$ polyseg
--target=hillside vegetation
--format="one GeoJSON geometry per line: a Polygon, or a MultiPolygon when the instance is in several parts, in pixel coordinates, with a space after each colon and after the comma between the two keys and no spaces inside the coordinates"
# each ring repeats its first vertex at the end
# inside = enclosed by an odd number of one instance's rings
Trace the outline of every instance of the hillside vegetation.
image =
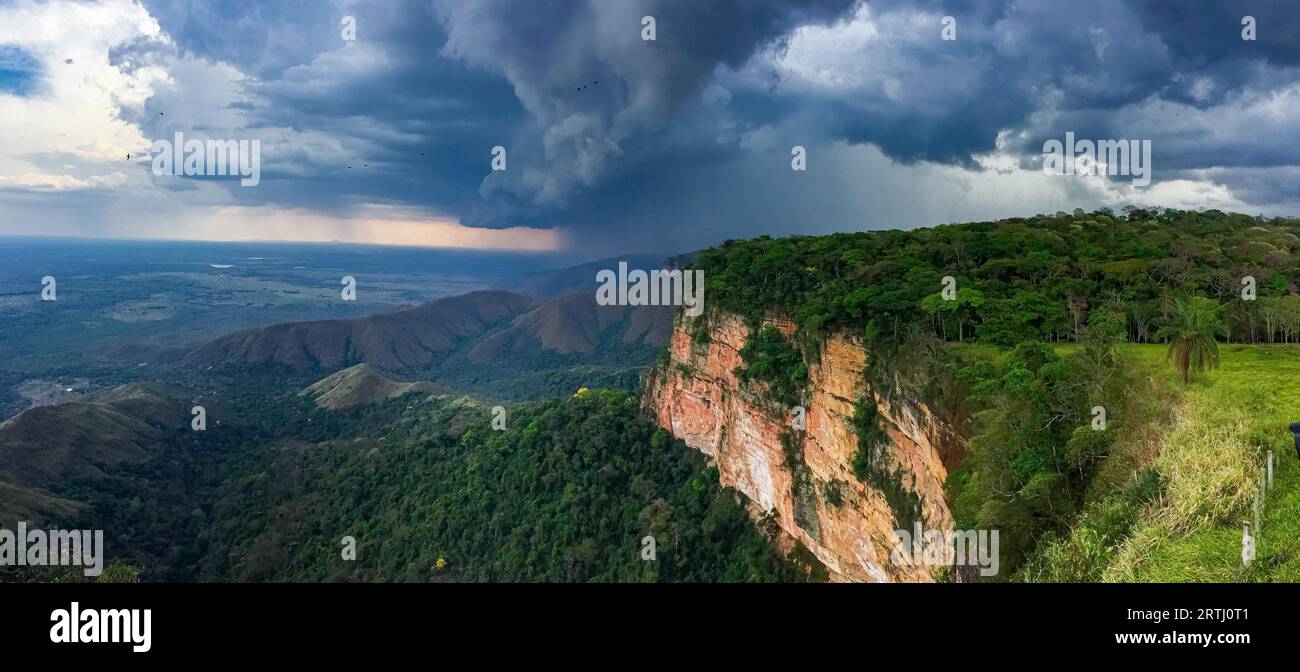
{"type": "Polygon", "coordinates": [[[703,457],[640,419],[635,397],[625,392],[608,390],[513,407],[505,431],[491,431],[487,408],[430,400],[411,411],[382,439],[341,440],[263,451],[237,470],[217,492],[200,579],[258,580],[445,581],[790,581],[804,575],[782,559],[749,519],[737,492],[722,489],[703,457]],[[340,541],[346,535],[358,540],[356,561],[342,560],[340,541]],[[654,558],[646,559],[643,538],[654,537],[654,558]]]}
{"type": "Polygon", "coordinates": [[[120,465],[142,463],[163,453],[169,445],[195,440],[192,435],[187,436],[189,401],[178,387],[132,384],[94,393],[68,403],[32,408],[0,424],[0,527],[8,527],[21,520],[44,521],[71,516],[81,506],[78,498],[54,494],[74,482],[99,480],[120,465]]]}
{"type": "MultiPolygon", "coordinates": [[[[212,394],[228,399],[231,405],[212,417],[226,422],[203,433],[178,430],[164,440],[144,420],[154,410],[124,385],[101,395],[118,403],[125,424],[142,426],[122,440],[153,442],[152,449],[122,462],[52,480],[43,496],[65,505],[48,513],[46,520],[68,527],[105,530],[106,559],[142,581],[551,581],[560,582],[801,581],[813,568],[786,561],[749,517],[743,495],[721,487],[706,458],[642,418],[637,397],[628,391],[585,390],[577,395],[508,407],[504,431],[491,430],[492,409],[465,398],[376,395],[372,402],[326,408],[279,376],[214,378],[212,394]],[[355,561],[342,558],[344,536],[357,540],[355,561]],[[652,554],[644,540],[654,538],[652,554]]],[[[97,423],[81,423],[80,402],[20,415],[22,423],[49,413],[68,420],[67,432],[91,436],[97,423]]],[[[3,581],[83,581],[81,574],[28,568],[0,574],[3,581]]],[[[92,442],[67,446],[68,458],[92,455],[92,442]]],[[[0,477],[0,502],[14,495],[0,477]]]]}
{"type": "Polygon", "coordinates": [[[1295,580],[1300,544],[1296,459],[1287,425],[1300,419],[1300,347],[1284,344],[1300,342],[1300,220],[1224,213],[1129,209],[1125,213],[1080,211],[922,229],[728,242],[698,255],[694,266],[705,271],[710,311],[738,312],[756,326],[765,315],[791,316],[799,327],[789,339],[766,330],[745,353],[746,377],[765,380],[787,405],[805,398],[805,363],[816,360],[821,337],[833,329],[861,334],[872,355],[863,385],[886,396],[905,390],[926,400],[970,436],[970,451],[947,485],[958,527],[1002,530],[1002,580],[1059,581],[1295,580]],[[1262,497],[1256,559],[1248,570],[1241,561],[1243,524],[1253,522],[1261,469],[1271,448],[1276,461],[1273,489],[1262,497]]]}
{"type": "Polygon", "coordinates": [[[709,306],[755,317],[775,310],[792,316],[805,336],[821,334],[825,328],[863,329],[883,339],[906,340],[908,325],[918,323],[946,341],[974,340],[1008,347],[1024,341],[1076,341],[1082,337],[1089,312],[1101,307],[1123,312],[1127,341],[1149,343],[1174,312],[1174,300],[1183,294],[1196,294],[1229,303],[1222,316],[1233,342],[1296,342],[1300,335],[1300,248],[1300,219],[1268,219],[1218,212],[1133,209],[1122,215],[1108,211],[1064,213],[918,229],[730,241],[700,254],[691,267],[705,270],[709,306]],[[1257,301],[1239,301],[1246,275],[1255,279],[1257,301]],[[956,300],[942,301],[945,276],[955,280],[956,300]]]}

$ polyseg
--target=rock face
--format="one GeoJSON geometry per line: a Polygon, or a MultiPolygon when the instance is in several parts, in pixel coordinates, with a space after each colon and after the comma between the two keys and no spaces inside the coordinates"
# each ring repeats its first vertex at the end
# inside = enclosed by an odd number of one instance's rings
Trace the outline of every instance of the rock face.
{"type": "MultiPolygon", "coordinates": [[[[792,431],[792,410],[767,398],[764,383],[743,384],[733,372],[744,364],[739,353],[750,333],[740,318],[724,314],[708,316],[708,343],[693,343],[694,320],[679,313],[669,346],[671,358],[652,372],[643,403],[661,427],[712,458],[720,472],[721,483],[744,492],[757,508],[756,515],[772,512],[788,547],[799,541],[827,567],[832,581],[933,581],[930,567],[891,563],[895,529],[911,529],[911,521],[899,522],[881,487],[859,481],[851,465],[859,444],[853,424],[855,402],[868,397],[875,404],[887,436],[880,453],[908,493],[919,497],[925,529],[951,529],[952,521],[942,486],[948,472],[964,455],[965,439],[923,403],[866,390],[864,371],[868,356],[859,340],[839,333],[826,339],[818,361],[809,366],[805,431],[792,431]],[[781,438],[785,434],[792,448],[794,471],[781,438]]],[[[768,321],[784,333],[793,333],[794,324],[780,320],[768,321]]]]}

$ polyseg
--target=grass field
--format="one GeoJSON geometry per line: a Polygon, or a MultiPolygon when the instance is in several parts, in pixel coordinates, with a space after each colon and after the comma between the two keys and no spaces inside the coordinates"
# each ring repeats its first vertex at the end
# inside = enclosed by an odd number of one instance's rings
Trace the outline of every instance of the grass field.
{"type": "Polygon", "coordinates": [[[1198,375],[1184,388],[1175,369],[1165,361],[1165,346],[1128,345],[1124,352],[1138,368],[1149,372],[1160,389],[1175,392],[1169,425],[1158,440],[1150,466],[1160,474],[1162,495],[1142,508],[1128,538],[1121,544],[1101,577],[1109,581],[1300,581],[1300,469],[1289,425],[1300,420],[1300,346],[1274,345],[1223,345],[1220,368],[1198,375]],[[1261,471],[1271,449],[1275,460],[1273,487],[1262,497],[1261,529],[1254,530],[1254,501],[1261,488],[1261,471]],[[1242,567],[1242,525],[1249,523],[1256,538],[1256,558],[1249,570],[1242,567]]]}
{"type": "Polygon", "coordinates": [[[1115,446],[1091,484],[1084,511],[1069,534],[1041,541],[1040,555],[1021,578],[1032,581],[1187,582],[1300,581],[1300,469],[1289,425],[1300,420],[1300,345],[1221,345],[1219,368],[1193,376],[1188,386],[1166,358],[1166,346],[1129,344],[1121,348],[1136,383],[1124,406],[1110,413],[1119,430],[1115,446]],[[1256,558],[1248,569],[1242,564],[1243,526],[1249,524],[1255,538],[1256,558]],[[1261,476],[1270,449],[1274,457],[1274,486],[1263,491],[1261,476]],[[1253,521],[1257,496],[1260,504],[1260,526],[1253,521]]]}

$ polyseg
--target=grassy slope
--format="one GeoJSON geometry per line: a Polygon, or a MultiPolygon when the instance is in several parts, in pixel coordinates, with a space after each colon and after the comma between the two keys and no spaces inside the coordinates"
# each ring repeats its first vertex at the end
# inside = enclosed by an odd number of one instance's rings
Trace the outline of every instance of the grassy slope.
{"type": "Polygon", "coordinates": [[[1156,440],[1158,445],[1152,466],[1161,473],[1164,496],[1143,508],[1129,538],[1118,549],[1102,578],[1112,581],[1300,581],[1300,470],[1288,425],[1300,420],[1300,346],[1221,346],[1221,368],[1197,377],[1184,389],[1175,369],[1166,362],[1164,346],[1129,345],[1124,349],[1134,362],[1154,375],[1164,390],[1180,390],[1169,428],[1156,440]],[[1275,458],[1274,486],[1263,501],[1262,530],[1257,536],[1257,558],[1250,570],[1243,569],[1241,559],[1242,523],[1250,521],[1260,470],[1270,448],[1275,458]]]}
{"type": "MultiPolygon", "coordinates": [[[[1096,515],[1074,529],[1074,538],[1056,550],[1056,571],[1038,575],[1028,580],[1179,582],[1300,581],[1300,466],[1288,426],[1300,420],[1300,345],[1221,345],[1219,369],[1195,376],[1185,387],[1177,370],[1167,361],[1165,345],[1126,344],[1120,348],[1139,384],[1124,409],[1107,409],[1120,432],[1113,452],[1099,470],[1087,497],[1093,505],[1131,485],[1138,474],[1149,467],[1159,472],[1163,495],[1136,511],[1136,520],[1122,540],[1112,545],[1098,537],[1096,515]],[[1251,521],[1261,469],[1271,448],[1275,459],[1274,482],[1263,501],[1260,532],[1256,531],[1256,559],[1248,571],[1242,567],[1242,524],[1251,521]]],[[[999,348],[966,344],[958,348],[967,356],[977,352],[999,362],[1006,352],[999,348]]],[[[1063,353],[1078,348],[1071,343],[1057,348],[1063,353]]]]}

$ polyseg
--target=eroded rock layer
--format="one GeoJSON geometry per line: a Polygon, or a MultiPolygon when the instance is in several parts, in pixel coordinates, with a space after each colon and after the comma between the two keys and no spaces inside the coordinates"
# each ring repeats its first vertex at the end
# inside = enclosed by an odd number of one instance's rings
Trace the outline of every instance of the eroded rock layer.
{"type": "MultiPolygon", "coordinates": [[[[707,318],[708,339],[692,340],[696,320],[678,314],[669,346],[669,360],[654,370],[646,390],[645,406],[661,427],[714,459],[723,485],[737,488],[752,500],[758,516],[772,511],[788,547],[799,541],[825,565],[834,581],[932,581],[931,568],[890,562],[897,528],[911,529],[912,521],[900,521],[881,484],[864,483],[854,474],[852,463],[859,444],[853,423],[855,401],[865,398],[875,404],[887,437],[880,454],[908,496],[919,497],[925,529],[949,529],[953,524],[942,486],[948,472],[965,452],[964,438],[922,402],[867,389],[863,376],[868,356],[860,340],[840,333],[825,339],[818,361],[809,366],[805,431],[792,430],[792,409],[768,399],[764,383],[743,383],[734,373],[743,363],[740,352],[751,332],[738,316],[716,314],[707,318]],[[782,440],[784,433],[791,448],[792,461],[782,440]]],[[[793,333],[794,325],[783,320],[768,320],[785,334],[793,333]]]]}

